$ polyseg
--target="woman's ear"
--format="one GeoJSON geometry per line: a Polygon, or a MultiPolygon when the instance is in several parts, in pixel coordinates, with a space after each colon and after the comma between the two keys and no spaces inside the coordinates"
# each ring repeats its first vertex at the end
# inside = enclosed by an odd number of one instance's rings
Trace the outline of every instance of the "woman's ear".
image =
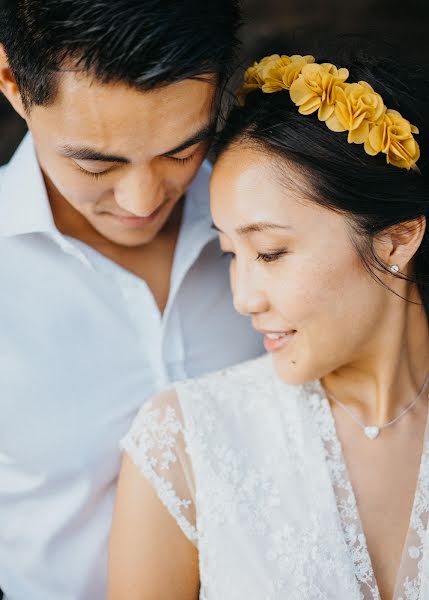
{"type": "Polygon", "coordinates": [[[374,243],[376,254],[385,265],[398,265],[401,272],[407,275],[408,271],[408,266],[420,246],[424,236],[426,228],[426,217],[421,216],[414,219],[400,223],[389,228],[382,232],[376,239],[374,243]]]}
{"type": "Polygon", "coordinates": [[[10,67],[8,58],[4,46],[0,43],[0,90],[9,101],[15,110],[23,119],[27,119],[28,116],[24,107],[19,89],[17,83],[10,67]]]}

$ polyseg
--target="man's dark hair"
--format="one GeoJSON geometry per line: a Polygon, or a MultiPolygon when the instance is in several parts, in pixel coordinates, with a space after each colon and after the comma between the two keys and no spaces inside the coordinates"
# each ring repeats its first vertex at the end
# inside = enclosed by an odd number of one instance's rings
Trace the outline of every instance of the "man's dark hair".
{"type": "Polygon", "coordinates": [[[205,74],[215,74],[220,89],[229,75],[237,43],[236,35],[240,22],[239,0],[0,0],[0,41],[4,46],[12,70],[27,108],[33,104],[48,105],[55,97],[59,70],[69,68],[86,71],[103,83],[122,82],[140,90],[147,90],[205,74]]]}

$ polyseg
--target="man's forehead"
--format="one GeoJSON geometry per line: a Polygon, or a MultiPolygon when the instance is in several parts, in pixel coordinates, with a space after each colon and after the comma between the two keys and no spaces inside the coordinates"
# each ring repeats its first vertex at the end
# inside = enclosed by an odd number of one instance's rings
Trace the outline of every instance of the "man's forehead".
{"type": "Polygon", "coordinates": [[[104,84],[81,73],[65,73],[56,100],[50,107],[35,107],[43,113],[48,127],[56,132],[58,151],[66,155],[80,154],[81,156],[95,153],[116,157],[119,162],[131,161],[132,156],[147,151],[152,155],[168,155],[184,151],[188,147],[211,137],[214,131],[216,116],[214,100],[215,87],[206,81],[187,80],[147,92],[128,87],[122,83],[104,84]]]}
{"type": "Polygon", "coordinates": [[[83,96],[103,100],[109,99],[114,100],[120,97],[129,102],[143,103],[161,105],[171,102],[193,100],[194,105],[212,100],[217,91],[218,81],[216,75],[203,75],[161,85],[151,88],[146,88],[143,82],[141,87],[122,80],[101,80],[91,73],[80,69],[67,69],[55,71],[57,79],[57,91],[56,100],[64,104],[72,96],[83,96]]]}

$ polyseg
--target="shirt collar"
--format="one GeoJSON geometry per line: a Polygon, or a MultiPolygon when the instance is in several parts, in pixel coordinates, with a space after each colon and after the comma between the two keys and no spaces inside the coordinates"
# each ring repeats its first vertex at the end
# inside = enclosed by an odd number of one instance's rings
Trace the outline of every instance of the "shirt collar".
{"type": "Polygon", "coordinates": [[[191,231],[195,236],[198,230],[198,236],[205,237],[207,242],[217,236],[216,232],[212,226],[212,221],[210,209],[209,183],[212,167],[208,161],[204,161],[196,175],[186,194],[182,223],[182,227],[187,233],[191,231]]]}
{"type": "Polygon", "coordinates": [[[45,232],[57,232],[47,194],[44,179],[38,163],[31,135],[29,132],[22,142],[9,163],[0,170],[0,236],[14,236],[22,234],[45,232]]]}

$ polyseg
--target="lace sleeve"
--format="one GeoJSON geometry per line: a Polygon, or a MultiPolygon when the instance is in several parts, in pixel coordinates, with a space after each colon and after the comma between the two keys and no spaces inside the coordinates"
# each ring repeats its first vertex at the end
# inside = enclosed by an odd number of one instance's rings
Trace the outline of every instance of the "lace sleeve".
{"type": "Polygon", "coordinates": [[[183,416],[177,396],[174,391],[168,391],[156,397],[142,408],[135,419],[130,430],[121,442],[121,447],[130,457],[157,492],[158,496],[190,541],[197,545],[194,480],[191,463],[186,447],[183,416]]]}

